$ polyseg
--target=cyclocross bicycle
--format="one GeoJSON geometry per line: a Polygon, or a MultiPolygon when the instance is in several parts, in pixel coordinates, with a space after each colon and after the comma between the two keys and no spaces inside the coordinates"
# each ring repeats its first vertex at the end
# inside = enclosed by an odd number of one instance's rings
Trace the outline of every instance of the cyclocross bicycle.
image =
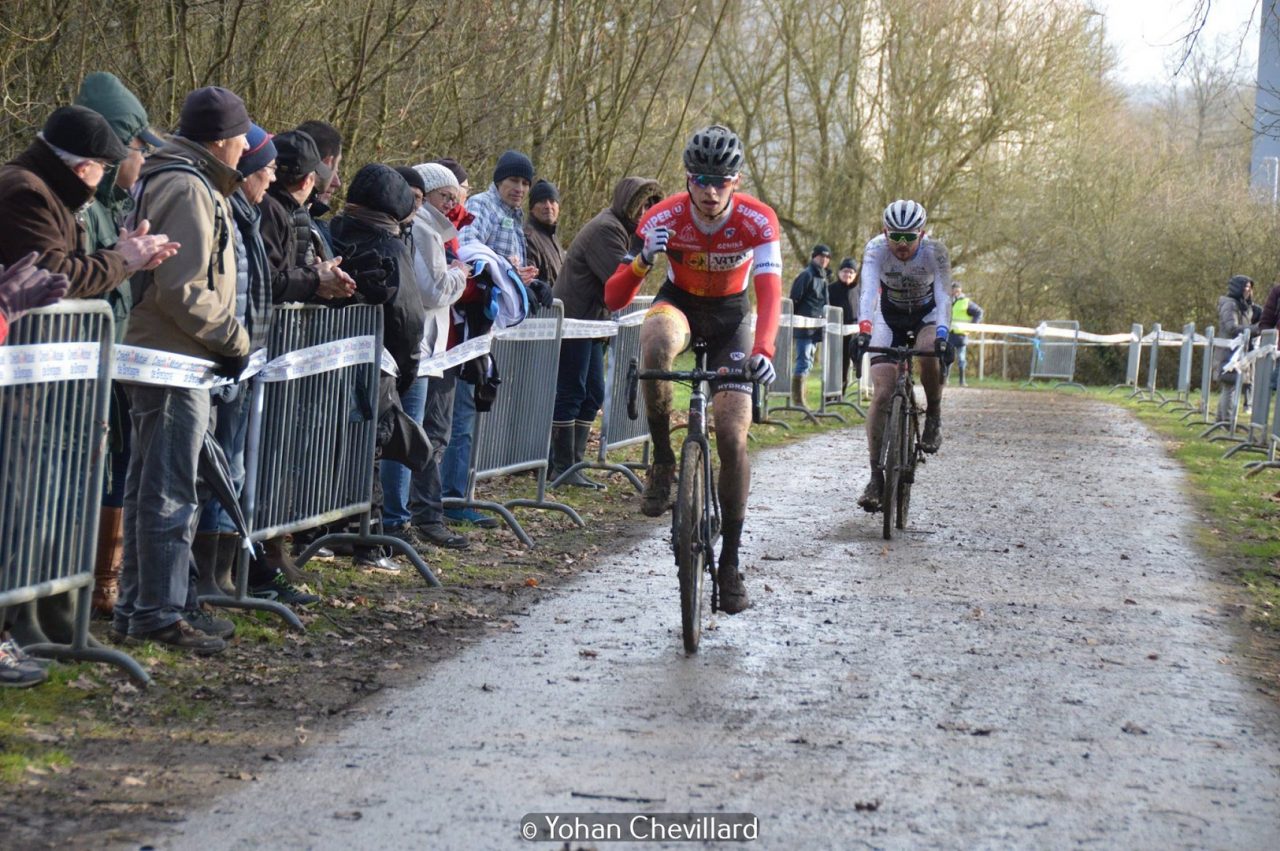
{"type": "Polygon", "coordinates": [[[885,356],[898,366],[897,380],[891,398],[881,443],[879,466],[883,470],[884,484],[881,501],[884,540],[892,540],[892,528],[905,529],[908,517],[911,490],[917,467],[926,460],[919,443],[921,431],[920,420],[924,412],[916,400],[913,361],[914,357],[938,357],[936,352],[915,351],[915,333],[909,333],[905,345],[894,347],[866,347],[862,351],[885,356]]]}
{"type": "MultiPolygon", "coordinates": [[[[672,381],[690,386],[687,432],[681,448],[677,494],[672,515],[672,546],[679,578],[683,640],[687,652],[696,652],[700,642],[705,580],[711,578],[711,612],[719,611],[719,596],[716,551],[721,529],[718,499],[706,421],[710,382],[717,380],[752,381],[745,370],[724,368],[711,372],[706,368],[707,345],[705,340],[697,339],[692,343],[696,366],[686,371],[640,370],[636,358],[630,361],[628,376],[628,415],[634,420],[639,416],[637,397],[639,381],[672,381]]],[[[753,422],[761,422],[760,386],[753,382],[753,422]]]]}

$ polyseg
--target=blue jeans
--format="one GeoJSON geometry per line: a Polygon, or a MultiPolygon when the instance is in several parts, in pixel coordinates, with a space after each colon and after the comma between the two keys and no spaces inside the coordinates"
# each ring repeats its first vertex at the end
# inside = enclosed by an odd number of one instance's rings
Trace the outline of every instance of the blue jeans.
{"type": "MultiPolygon", "coordinates": [[[[410,521],[410,486],[412,474],[409,468],[395,461],[383,460],[380,464],[380,474],[383,493],[383,520],[384,528],[401,527],[410,521]]],[[[428,379],[420,376],[400,397],[402,406],[407,414],[416,421],[421,421],[428,392],[428,379]]]]}
{"type": "Polygon", "coordinates": [[[555,422],[564,423],[574,421],[593,422],[603,403],[605,392],[604,365],[605,340],[579,339],[562,340],[559,362],[553,418],[555,422]]]}
{"type": "MultiPolygon", "coordinates": [[[[245,479],[245,467],[244,460],[252,391],[252,383],[243,383],[232,401],[224,401],[215,397],[212,403],[216,418],[214,436],[226,456],[237,496],[243,491],[245,479]]],[[[237,531],[231,517],[217,498],[210,498],[203,504],[197,531],[231,533],[237,531]]]]}
{"type": "Polygon", "coordinates": [[[119,599],[113,613],[116,629],[135,636],[167,627],[180,619],[189,602],[190,574],[193,567],[191,547],[205,490],[199,486],[198,465],[203,438],[212,425],[212,406],[208,390],[129,385],[133,444],[124,497],[124,554],[119,599]]]}
{"type": "Polygon", "coordinates": [[[415,525],[430,525],[443,522],[441,460],[450,444],[456,385],[452,372],[441,378],[430,378],[422,420],[423,428],[436,451],[432,460],[424,470],[413,474],[410,501],[412,521],[415,525]]]}
{"type": "Polygon", "coordinates": [[[456,377],[451,428],[452,439],[441,460],[440,471],[442,493],[444,497],[461,498],[466,495],[469,477],[469,470],[475,419],[474,386],[456,377]]]}
{"type": "Polygon", "coordinates": [[[808,375],[813,365],[817,344],[817,339],[796,337],[793,342],[795,349],[795,360],[794,375],[799,376],[808,375]]]}

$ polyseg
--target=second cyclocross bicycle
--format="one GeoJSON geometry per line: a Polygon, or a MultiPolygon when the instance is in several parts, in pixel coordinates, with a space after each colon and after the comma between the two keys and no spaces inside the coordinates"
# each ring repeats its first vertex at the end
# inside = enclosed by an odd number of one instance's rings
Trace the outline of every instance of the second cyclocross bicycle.
{"type": "Polygon", "coordinates": [[[884,539],[891,540],[893,528],[905,529],[908,517],[911,489],[918,465],[925,462],[924,454],[919,445],[921,418],[924,412],[916,400],[913,364],[914,357],[937,357],[936,352],[915,351],[915,333],[908,333],[904,346],[890,347],[866,347],[863,351],[884,356],[898,365],[897,380],[890,400],[880,448],[879,466],[883,470],[884,484],[881,501],[884,539]]]}

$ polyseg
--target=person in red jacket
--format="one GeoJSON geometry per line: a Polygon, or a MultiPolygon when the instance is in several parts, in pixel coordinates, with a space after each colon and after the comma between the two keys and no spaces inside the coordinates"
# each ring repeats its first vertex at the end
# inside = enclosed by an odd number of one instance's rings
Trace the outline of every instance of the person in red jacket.
{"type": "MultiPolygon", "coordinates": [[[[762,202],[738,190],[744,154],[740,138],[726,126],[712,125],[695,133],[682,155],[687,173],[687,191],[670,196],[646,211],[635,231],[645,242],[639,256],[625,257],[605,286],[605,305],[619,311],[633,300],[659,252],[668,255],[668,274],[641,328],[641,358],[644,369],[669,370],[676,356],[698,337],[708,342],[708,368],[746,369],[753,381],[768,385],[776,377],[772,361],[781,297],[781,259],[779,226],[775,212],[762,202]],[[753,334],[747,285],[754,281],[758,317],[753,334]]],[[[746,441],[751,418],[751,381],[723,380],[711,385],[716,441],[721,470],[719,478],[723,541],[719,575],[721,608],[732,615],[750,605],[739,571],[739,547],[750,481],[746,441]]],[[[667,382],[645,382],[644,399],[654,453],[641,508],[647,516],[660,516],[669,508],[675,461],[670,439],[671,387],[667,382]]]]}

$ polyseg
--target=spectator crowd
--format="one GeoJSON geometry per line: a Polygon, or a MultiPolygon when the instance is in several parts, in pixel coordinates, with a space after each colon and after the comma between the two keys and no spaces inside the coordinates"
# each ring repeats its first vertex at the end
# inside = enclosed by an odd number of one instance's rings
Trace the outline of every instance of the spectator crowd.
{"type": "MultiPolygon", "coordinates": [[[[338,128],[317,119],[274,132],[256,124],[242,98],[212,85],[188,93],[172,133],[157,133],[141,100],[111,73],[93,73],[84,79],[73,104],[55,109],[24,151],[0,170],[0,343],[26,311],[67,299],[105,299],[115,319],[116,343],[211,362],[213,374],[233,381],[210,389],[114,380],[110,393],[109,447],[95,561],[94,615],[110,621],[108,636],[123,644],[151,641],[205,655],[223,651],[236,626],[199,598],[232,594],[240,539],[230,515],[201,474],[201,451],[209,437],[222,449],[235,487],[243,486],[251,377],[242,378],[253,354],[264,349],[276,305],[378,305],[395,375],[383,374],[378,413],[401,410],[414,425],[407,452],[378,461],[374,502],[383,532],[426,556],[438,548],[466,550],[469,530],[498,523],[473,509],[444,507],[466,493],[479,387],[497,385],[494,367],[483,356],[432,377],[419,376],[419,364],[473,337],[487,287],[479,268],[517,280],[534,311],[560,298],[567,319],[608,320],[603,285],[625,255],[638,251],[637,221],[665,195],[656,179],[629,175],[617,180],[611,199],[565,248],[559,233],[561,193],[520,150],[501,152],[472,194],[471,172],[449,153],[412,165],[364,164],[344,181],[343,138],[338,128]]],[[[578,469],[604,397],[604,339],[565,339],[561,345],[548,471],[560,486],[603,487],[578,469]]],[[[1,610],[0,686],[28,686],[44,680],[45,668],[21,649],[28,644],[72,642],[77,595],[65,593],[1,610]]],[[[292,555],[305,541],[280,537],[265,542],[249,561],[249,593],[296,607],[316,603],[292,555]]],[[[819,245],[793,291],[797,313],[820,316],[827,303],[840,306],[851,324],[857,301],[857,261],[845,258],[834,281],[826,280],[831,250],[819,245]]],[[[400,564],[370,545],[350,553],[359,568],[398,573],[400,564]]],[[[813,343],[797,344],[798,389],[813,360],[813,343]]]]}

